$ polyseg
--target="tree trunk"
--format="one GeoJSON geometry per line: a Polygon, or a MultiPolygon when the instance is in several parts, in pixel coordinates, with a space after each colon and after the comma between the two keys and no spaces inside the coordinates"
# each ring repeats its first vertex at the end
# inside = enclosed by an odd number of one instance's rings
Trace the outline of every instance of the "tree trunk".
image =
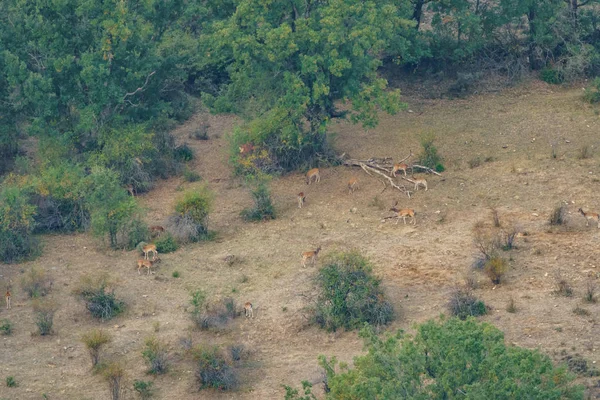
{"type": "Polygon", "coordinates": [[[420,26],[424,3],[425,5],[425,0],[416,0],[414,4],[413,18],[416,22],[416,30],[418,31],[420,26]]]}

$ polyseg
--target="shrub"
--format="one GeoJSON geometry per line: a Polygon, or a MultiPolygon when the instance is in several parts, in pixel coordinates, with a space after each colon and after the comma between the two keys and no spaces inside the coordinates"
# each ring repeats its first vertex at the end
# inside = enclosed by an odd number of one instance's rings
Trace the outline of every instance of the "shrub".
{"type": "Polygon", "coordinates": [[[493,226],[497,228],[501,227],[501,224],[499,218],[498,210],[495,208],[491,208],[492,217],[493,221],[493,226]]]}
{"type": "Polygon", "coordinates": [[[479,300],[466,288],[458,288],[452,292],[447,306],[450,314],[457,317],[462,320],[466,320],[470,316],[474,317],[487,314],[487,310],[483,301],[479,300]]]}
{"type": "Polygon", "coordinates": [[[153,374],[163,374],[167,371],[168,367],[168,353],[165,345],[155,337],[151,337],[146,340],[145,344],[145,348],[142,353],[143,356],[149,366],[148,373],[153,374]]]}
{"type": "Polygon", "coordinates": [[[445,169],[442,163],[442,159],[438,152],[437,148],[434,144],[435,136],[432,134],[426,134],[421,137],[422,152],[419,156],[419,164],[425,166],[434,170],[438,172],[443,172],[445,169]]]}
{"type": "Polygon", "coordinates": [[[579,316],[589,316],[590,314],[590,312],[586,309],[583,308],[579,306],[577,306],[574,310],[573,308],[573,313],[579,316]]]}
{"type": "Polygon", "coordinates": [[[190,133],[189,137],[198,140],[208,140],[209,138],[208,131],[210,126],[207,122],[203,122],[205,123],[200,124],[197,129],[190,133]]]}
{"type": "Polygon", "coordinates": [[[200,181],[202,178],[199,174],[192,170],[186,169],[185,171],[184,169],[183,176],[185,181],[190,183],[200,181]]]}
{"type": "Polygon", "coordinates": [[[194,354],[197,364],[196,378],[200,389],[211,388],[223,390],[230,390],[236,387],[238,382],[238,377],[236,372],[232,366],[228,363],[218,347],[200,347],[195,350],[194,354]]]}
{"type": "Polygon", "coordinates": [[[540,71],[540,79],[545,82],[551,84],[559,84],[563,82],[564,78],[563,74],[559,71],[550,67],[546,67],[540,71]]]}
{"type": "Polygon", "coordinates": [[[572,297],[573,295],[573,290],[571,286],[567,280],[563,276],[559,270],[555,275],[555,293],[562,296],[567,297],[572,297]]]}
{"type": "Polygon", "coordinates": [[[255,204],[253,208],[245,209],[241,212],[242,218],[247,221],[258,221],[262,220],[275,219],[275,209],[272,203],[271,194],[266,182],[264,180],[260,180],[252,191],[252,196],[255,204]]]}
{"type": "Polygon", "coordinates": [[[203,304],[203,307],[198,309],[195,308],[193,312],[193,319],[197,327],[204,330],[213,329],[222,329],[233,319],[237,316],[236,306],[235,301],[231,298],[227,298],[211,303],[203,304]]]}
{"type": "Polygon", "coordinates": [[[511,297],[506,308],[507,312],[512,313],[516,313],[518,309],[517,308],[515,300],[511,297]]]}
{"type": "Polygon", "coordinates": [[[13,331],[13,326],[11,322],[7,319],[3,319],[1,320],[0,321],[0,334],[6,336],[11,335],[13,331]]]}
{"type": "Polygon", "coordinates": [[[482,162],[480,157],[475,157],[468,161],[468,164],[471,169],[473,169],[480,166],[482,162]]]}
{"type": "Polygon", "coordinates": [[[179,247],[179,246],[173,235],[168,232],[166,232],[155,240],[154,244],[155,244],[159,253],[170,253],[176,251],[179,247]]]}
{"type": "Polygon", "coordinates": [[[229,346],[230,356],[231,354],[231,359],[234,361],[239,361],[245,357],[247,350],[246,352],[245,346],[241,344],[236,344],[238,345],[233,345],[229,346]]]}
{"type": "Polygon", "coordinates": [[[116,362],[112,362],[103,368],[102,373],[104,377],[108,383],[110,393],[112,400],[119,400],[123,394],[124,389],[122,384],[125,376],[125,370],[122,365],[116,362]]]}
{"type": "Polygon", "coordinates": [[[318,273],[316,280],[319,292],[313,312],[312,321],[322,328],[334,331],[341,327],[348,329],[355,329],[366,323],[378,325],[384,325],[392,321],[394,314],[392,304],[385,300],[383,292],[380,286],[380,279],[373,276],[371,264],[366,258],[355,252],[337,254],[331,257],[325,266],[318,273]]]}
{"type": "Polygon", "coordinates": [[[577,156],[578,159],[582,160],[591,158],[593,154],[592,149],[588,144],[584,145],[579,149],[577,156]]]}
{"type": "Polygon", "coordinates": [[[92,367],[96,367],[98,364],[100,356],[100,350],[103,345],[109,343],[111,339],[110,335],[99,329],[95,329],[87,333],[82,336],[81,340],[89,351],[92,363],[92,367]]]}
{"type": "Polygon", "coordinates": [[[53,302],[49,301],[45,301],[35,300],[33,303],[33,309],[35,317],[35,322],[38,329],[38,333],[42,336],[51,335],[53,332],[52,328],[54,315],[57,309],[57,307],[53,302]]]}
{"type": "Polygon", "coordinates": [[[501,248],[506,251],[511,250],[515,248],[514,243],[516,237],[519,232],[519,230],[516,226],[512,226],[508,228],[503,230],[502,229],[501,238],[502,236],[502,241],[501,248]]]}
{"type": "Polygon", "coordinates": [[[550,216],[549,221],[550,225],[562,225],[566,223],[566,212],[567,210],[565,205],[561,204],[557,206],[556,206],[550,216]]]}
{"type": "Polygon", "coordinates": [[[301,383],[303,387],[304,395],[302,396],[300,395],[298,390],[286,385],[283,385],[286,392],[284,400],[317,400],[317,398],[312,392],[312,384],[307,381],[302,381],[301,383]]]}
{"type": "Polygon", "coordinates": [[[45,296],[51,291],[52,285],[51,279],[47,278],[44,271],[33,267],[31,267],[29,271],[25,273],[21,280],[21,287],[27,294],[31,298],[37,298],[45,296]]]}
{"type": "Polygon", "coordinates": [[[401,332],[380,339],[372,330],[364,329],[361,333],[368,353],[355,358],[352,368],[336,369],[336,359],[328,360],[322,356],[318,360],[327,373],[327,385],[330,390],[325,399],[382,399],[386,398],[429,399],[435,400],[463,398],[474,399],[549,399],[582,400],[584,387],[574,384],[575,377],[563,367],[555,367],[548,356],[538,351],[507,345],[503,333],[491,324],[477,322],[473,317],[465,321],[453,318],[427,322],[416,327],[416,334],[408,335],[401,332]]]}
{"type": "Polygon", "coordinates": [[[150,399],[154,394],[153,386],[154,382],[150,381],[135,380],[133,384],[133,387],[136,392],[139,393],[141,399],[144,400],[150,399]]]}
{"type": "Polygon", "coordinates": [[[172,276],[174,278],[178,278],[180,277],[180,273],[177,271],[173,271],[172,276]]]}
{"type": "Polygon", "coordinates": [[[104,321],[113,318],[125,310],[125,303],[117,299],[114,293],[114,289],[109,289],[109,278],[106,274],[95,278],[87,277],[83,278],[79,286],[75,291],[78,296],[83,299],[90,314],[94,317],[104,321]]]}
{"type": "Polygon", "coordinates": [[[32,235],[35,226],[34,219],[36,212],[36,207],[29,203],[29,199],[24,190],[16,186],[5,185],[0,191],[0,261],[7,263],[18,262],[36,256],[40,251],[39,242],[32,235]]]}
{"type": "Polygon", "coordinates": [[[584,296],[584,300],[589,303],[596,303],[597,301],[596,293],[597,289],[597,286],[595,282],[591,280],[587,282],[585,295],[584,296]]]}
{"type": "Polygon", "coordinates": [[[591,87],[585,89],[584,98],[584,100],[592,104],[600,102],[600,77],[598,77],[594,79],[594,80],[591,87]]]}
{"type": "Polygon", "coordinates": [[[177,214],[169,219],[168,223],[169,229],[178,240],[183,242],[190,241],[197,241],[208,236],[208,220],[214,197],[207,187],[203,185],[200,189],[186,192],[179,200],[176,205],[176,210],[177,214]]]}
{"type": "Polygon", "coordinates": [[[117,237],[117,241],[121,243],[126,243],[125,248],[129,250],[136,248],[137,244],[141,242],[149,240],[150,236],[150,232],[147,224],[144,222],[134,217],[129,223],[124,223],[117,237]]]}
{"type": "Polygon", "coordinates": [[[186,162],[191,161],[194,157],[194,153],[192,149],[186,144],[188,143],[184,143],[181,145],[177,146],[174,150],[174,155],[175,159],[179,161],[186,162]]]}
{"type": "Polygon", "coordinates": [[[508,266],[506,259],[498,256],[494,256],[486,262],[484,266],[484,271],[486,274],[494,284],[500,284],[502,278],[506,271],[508,266]]]}
{"type": "Polygon", "coordinates": [[[12,388],[17,387],[18,385],[14,377],[12,376],[8,376],[5,381],[6,382],[6,386],[12,388]]]}

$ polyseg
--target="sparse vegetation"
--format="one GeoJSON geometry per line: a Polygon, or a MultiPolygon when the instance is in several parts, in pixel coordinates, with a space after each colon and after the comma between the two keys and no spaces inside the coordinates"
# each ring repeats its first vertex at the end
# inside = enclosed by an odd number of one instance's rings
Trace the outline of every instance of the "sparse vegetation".
{"type": "Polygon", "coordinates": [[[194,350],[194,356],[197,363],[196,377],[199,389],[211,388],[223,390],[230,390],[235,388],[239,381],[237,373],[233,367],[229,364],[219,348],[215,347],[200,347],[194,350]]]}
{"type": "MultiPolygon", "coordinates": [[[[231,298],[228,297],[217,301],[209,303],[202,301],[200,309],[194,305],[194,309],[192,315],[193,320],[197,327],[204,330],[213,329],[222,329],[227,326],[229,322],[237,316],[236,305],[235,301],[231,298]]],[[[192,304],[196,301],[193,299],[192,304]]]]}
{"type": "Polygon", "coordinates": [[[201,180],[202,178],[199,174],[192,170],[188,169],[184,170],[183,175],[185,181],[191,183],[196,182],[201,180]]]}
{"type": "Polygon", "coordinates": [[[35,227],[34,218],[36,211],[36,207],[30,204],[26,191],[17,186],[11,186],[4,183],[0,189],[0,261],[6,263],[19,262],[34,257],[40,253],[40,247],[39,242],[33,235],[33,231],[35,227]]]}
{"type": "Polygon", "coordinates": [[[180,276],[180,272],[176,271],[173,271],[172,273],[172,277],[175,278],[179,278],[180,276]]]}
{"type": "Polygon", "coordinates": [[[205,122],[206,123],[202,123],[190,134],[190,138],[192,138],[198,140],[207,140],[209,139],[208,132],[210,126],[209,124],[205,122]]]}
{"type": "Polygon", "coordinates": [[[145,348],[142,353],[143,356],[149,366],[148,373],[153,374],[164,374],[167,370],[169,366],[168,357],[168,353],[165,345],[160,340],[153,336],[147,339],[145,343],[145,348]]]}
{"type": "Polygon", "coordinates": [[[103,275],[92,277],[88,276],[83,278],[78,286],[75,290],[75,294],[84,300],[86,307],[92,316],[105,321],[111,319],[125,310],[125,304],[122,300],[117,299],[111,286],[111,282],[108,275],[102,274],[103,275]]]}
{"type": "Polygon", "coordinates": [[[478,156],[473,158],[468,161],[469,168],[473,169],[480,166],[482,162],[480,157],[478,156]]]}
{"type": "Polygon", "coordinates": [[[93,329],[92,331],[88,332],[82,336],[81,340],[87,348],[91,358],[92,364],[92,369],[98,365],[100,358],[100,351],[102,347],[106,344],[110,342],[111,338],[109,334],[104,331],[100,329],[93,329]]]}
{"type": "Polygon", "coordinates": [[[465,320],[469,317],[475,317],[487,314],[487,310],[485,304],[480,300],[476,298],[468,288],[457,288],[452,292],[447,306],[449,311],[452,316],[455,316],[462,320],[465,320]]]}
{"type": "Polygon", "coordinates": [[[232,361],[239,361],[243,359],[246,355],[247,351],[244,345],[240,344],[230,345],[229,348],[230,353],[232,361]]]}
{"type": "Polygon", "coordinates": [[[51,335],[53,332],[53,320],[57,307],[55,303],[51,301],[47,300],[42,301],[38,299],[33,301],[33,308],[35,319],[36,326],[37,326],[39,335],[44,336],[51,335]]]}
{"type": "Polygon", "coordinates": [[[596,77],[593,81],[591,86],[585,89],[584,96],[584,100],[592,104],[594,104],[600,102],[600,77],[596,77]]]}
{"type": "Polygon", "coordinates": [[[487,260],[484,266],[484,271],[486,274],[494,284],[500,284],[502,278],[506,272],[508,268],[508,264],[505,258],[496,255],[491,258],[487,260]]]}
{"type": "Polygon", "coordinates": [[[377,195],[370,201],[369,206],[377,208],[379,210],[383,210],[386,208],[385,204],[381,198],[377,195]]]}
{"type": "Polygon", "coordinates": [[[557,225],[562,225],[566,223],[566,212],[567,210],[565,205],[561,204],[557,205],[559,206],[556,206],[551,214],[549,219],[550,225],[556,226],[557,225]]]}
{"type": "Polygon", "coordinates": [[[10,320],[6,319],[2,319],[1,321],[0,319],[0,334],[6,336],[11,335],[13,331],[13,326],[10,320]]]}
{"type": "Polygon", "coordinates": [[[262,178],[257,178],[255,185],[251,192],[255,205],[251,208],[244,209],[241,213],[242,218],[247,221],[255,221],[275,219],[276,215],[274,206],[272,202],[271,195],[268,185],[264,177],[262,178]]]}
{"type": "Polygon", "coordinates": [[[134,380],[133,386],[134,390],[139,394],[141,400],[147,400],[151,398],[154,394],[154,390],[153,388],[154,382],[150,381],[136,380],[134,380]]]}
{"type": "Polygon", "coordinates": [[[555,275],[555,294],[566,297],[573,297],[573,291],[572,287],[560,271],[557,271],[555,275]]]}
{"type": "Polygon", "coordinates": [[[372,264],[357,252],[349,252],[331,255],[324,266],[317,274],[316,281],[319,292],[315,305],[312,311],[312,321],[322,328],[333,331],[343,327],[347,329],[355,329],[366,323],[377,325],[386,325],[394,319],[394,310],[391,304],[385,299],[384,294],[380,286],[380,280],[372,275],[372,264]]]}
{"type": "Polygon", "coordinates": [[[183,144],[176,147],[175,147],[174,151],[174,155],[175,159],[180,161],[185,162],[191,161],[194,157],[194,153],[187,143],[183,143],[183,144]]]}
{"type": "Polygon", "coordinates": [[[597,291],[597,285],[595,281],[589,280],[586,285],[586,289],[584,297],[584,300],[589,303],[596,303],[597,301],[596,293],[597,291]]]}
{"type": "Polygon", "coordinates": [[[507,251],[511,250],[515,248],[514,242],[519,232],[519,230],[514,224],[505,229],[502,229],[501,234],[502,241],[501,246],[502,250],[507,251]]]}
{"type": "Polygon", "coordinates": [[[116,362],[112,362],[102,368],[102,373],[108,384],[111,397],[112,400],[120,400],[123,395],[124,389],[123,385],[123,381],[125,377],[125,369],[120,363],[116,362]]]}
{"type": "Polygon", "coordinates": [[[581,160],[591,158],[593,153],[592,154],[592,149],[589,145],[585,144],[580,147],[577,154],[577,158],[581,160]]]}
{"type": "Polygon", "coordinates": [[[509,300],[508,305],[507,303],[506,311],[510,313],[516,313],[518,310],[515,300],[511,297],[509,300]]]}
{"type": "Polygon", "coordinates": [[[5,379],[6,385],[7,387],[12,388],[13,388],[18,386],[17,382],[13,376],[9,376],[5,379]]]}
{"type": "Polygon", "coordinates": [[[583,308],[579,306],[578,306],[573,309],[573,313],[576,315],[581,316],[589,316],[590,314],[589,310],[583,308]]]}
{"type": "Polygon", "coordinates": [[[45,296],[51,291],[52,283],[51,279],[46,276],[45,271],[34,267],[31,267],[24,275],[21,280],[21,286],[23,290],[29,297],[34,299],[45,296]]]}
{"type": "Polygon", "coordinates": [[[497,208],[491,208],[492,218],[493,222],[493,226],[496,228],[500,228],[501,226],[501,225],[497,208]]]}
{"type": "Polygon", "coordinates": [[[437,147],[434,145],[435,137],[433,134],[424,134],[421,138],[422,151],[418,158],[420,164],[424,166],[432,169],[438,172],[443,172],[445,168],[442,163],[442,159],[438,152],[437,147]]]}
{"type": "Polygon", "coordinates": [[[157,250],[160,254],[164,254],[173,252],[178,250],[179,246],[176,240],[171,233],[167,232],[163,234],[154,241],[154,243],[156,246],[157,250]]]}

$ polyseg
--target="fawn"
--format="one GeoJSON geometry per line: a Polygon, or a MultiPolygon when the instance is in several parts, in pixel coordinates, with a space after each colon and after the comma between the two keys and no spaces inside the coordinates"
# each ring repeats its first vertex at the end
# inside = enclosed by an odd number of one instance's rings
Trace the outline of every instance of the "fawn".
{"type": "Polygon", "coordinates": [[[152,252],[153,254],[153,261],[157,259],[155,258],[159,255],[158,254],[155,244],[148,244],[144,246],[143,246],[142,250],[144,254],[144,259],[148,260],[149,259],[148,254],[152,252]]]}
{"type": "Polygon", "coordinates": [[[302,253],[303,261],[303,267],[306,267],[306,262],[310,260],[311,261],[311,265],[314,266],[317,260],[318,254],[321,250],[321,246],[319,246],[315,251],[311,251],[305,252],[302,253]]]}
{"type": "Polygon", "coordinates": [[[302,208],[303,204],[304,205],[306,197],[304,193],[302,192],[301,192],[297,194],[298,208],[302,208]]]}
{"type": "Polygon", "coordinates": [[[251,303],[250,302],[246,302],[244,306],[245,315],[247,318],[249,317],[253,318],[253,307],[251,303]]]}
{"type": "Polygon", "coordinates": [[[359,182],[357,178],[356,177],[352,177],[348,182],[348,186],[349,194],[353,194],[356,189],[359,189],[359,182]]]}
{"type": "Polygon", "coordinates": [[[11,294],[10,289],[8,286],[7,289],[5,296],[6,304],[6,309],[11,309],[11,294]]]}
{"type": "Polygon", "coordinates": [[[396,177],[396,172],[401,171],[405,174],[403,175],[406,176],[407,175],[406,171],[409,167],[407,164],[403,163],[396,163],[398,164],[394,164],[391,174],[394,177],[396,177]]]}
{"type": "Polygon", "coordinates": [[[148,268],[147,269],[147,274],[150,275],[150,271],[154,264],[155,264],[161,261],[157,257],[156,261],[149,260],[143,259],[138,259],[137,263],[138,267],[138,274],[141,274],[141,269],[144,267],[148,268]]]}
{"type": "Polygon", "coordinates": [[[318,168],[314,168],[310,170],[309,170],[306,175],[306,182],[308,186],[313,180],[314,177],[315,184],[316,183],[320,182],[320,172],[318,168]]]}
{"type": "Polygon", "coordinates": [[[413,221],[413,225],[416,225],[416,216],[415,218],[416,213],[415,213],[414,209],[400,209],[396,208],[398,201],[397,200],[395,204],[394,205],[390,210],[391,211],[395,211],[397,220],[396,225],[401,217],[402,218],[404,222],[405,225],[406,223],[406,217],[411,217],[413,221]]]}
{"type": "Polygon", "coordinates": [[[589,221],[591,220],[596,222],[599,230],[600,228],[600,217],[598,213],[590,212],[584,212],[581,207],[580,209],[578,211],[586,218],[586,226],[589,226],[589,221]]]}
{"type": "Polygon", "coordinates": [[[427,181],[423,178],[413,178],[415,183],[415,191],[418,191],[418,187],[421,186],[425,187],[426,192],[428,189],[427,181]]]}

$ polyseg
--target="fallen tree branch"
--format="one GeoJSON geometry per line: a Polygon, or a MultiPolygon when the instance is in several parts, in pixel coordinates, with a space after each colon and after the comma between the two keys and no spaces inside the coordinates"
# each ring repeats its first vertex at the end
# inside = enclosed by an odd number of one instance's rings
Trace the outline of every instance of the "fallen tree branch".
{"type": "Polygon", "coordinates": [[[368,175],[373,176],[368,172],[370,171],[380,175],[387,179],[389,181],[391,186],[399,190],[399,191],[404,192],[410,199],[410,192],[403,186],[398,185],[394,182],[392,178],[374,168],[363,163],[361,163],[360,166],[368,175]]]}
{"type": "Polygon", "coordinates": [[[415,167],[425,170],[427,172],[440,176],[442,176],[441,174],[428,167],[423,166],[415,164],[414,165],[413,163],[412,168],[416,168],[415,167]]]}

